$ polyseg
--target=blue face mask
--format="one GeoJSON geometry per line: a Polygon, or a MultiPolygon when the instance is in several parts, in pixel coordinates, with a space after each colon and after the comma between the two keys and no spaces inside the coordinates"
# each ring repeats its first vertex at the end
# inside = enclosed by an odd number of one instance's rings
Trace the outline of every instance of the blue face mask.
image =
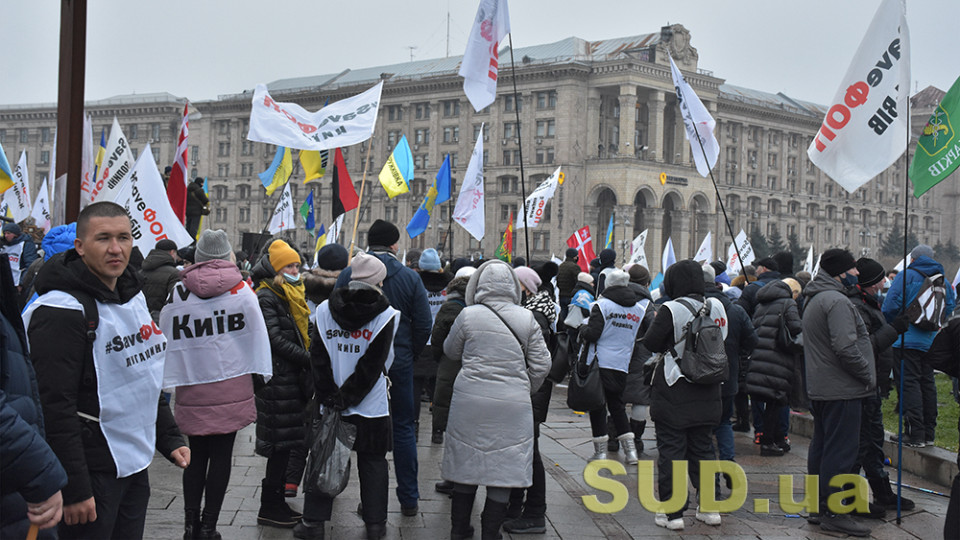
{"type": "Polygon", "coordinates": [[[858,285],[858,277],[848,273],[840,280],[846,287],[850,287],[858,285]]]}
{"type": "Polygon", "coordinates": [[[283,273],[284,279],[288,282],[292,284],[297,284],[300,280],[300,276],[298,275],[292,275],[287,273],[283,273]]]}

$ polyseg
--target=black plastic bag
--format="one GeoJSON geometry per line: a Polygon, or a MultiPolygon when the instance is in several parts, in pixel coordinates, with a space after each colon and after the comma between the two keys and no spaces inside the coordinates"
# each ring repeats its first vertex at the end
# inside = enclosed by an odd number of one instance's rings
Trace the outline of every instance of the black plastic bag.
{"type": "Polygon", "coordinates": [[[556,333],[554,340],[555,342],[552,351],[552,364],[551,369],[547,376],[547,379],[557,384],[561,383],[565,378],[570,369],[570,364],[571,348],[568,334],[563,331],[556,333]]]}
{"type": "Polygon", "coordinates": [[[352,448],[356,439],[357,429],[355,425],[343,421],[340,412],[326,407],[320,417],[312,422],[309,444],[309,454],[305,468],[304,492],[334,497],[338,495],[346,488],[350,474],[350,457],[352,448]]]}
{"type": "Polygon", "coordinates": [[[590,344],[585,343],[580,354],[571,369],[571,375],[567,395],[567,404],[572,410],[586,412],[602,408],[605,404],[605,399],[599,368],[598,360],[595,354],[593,360],[588,363],[590,344]]]}

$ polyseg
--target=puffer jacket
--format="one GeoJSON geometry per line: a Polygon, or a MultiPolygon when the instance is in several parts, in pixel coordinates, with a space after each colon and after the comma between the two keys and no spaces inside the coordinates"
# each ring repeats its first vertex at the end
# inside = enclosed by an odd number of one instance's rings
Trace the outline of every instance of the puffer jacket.
{"type": "Polygon", "coordinates": [[[750,317],[753,318],[757,304],[757,295],[760,289],[772,282],[780,279],[780,273],[775,271],[770,271],[757,276],[756,280],[749,283],[743,288],[743,292],[737,303],[742,306],[750,317]]]}
{"type": "Polygon", "coordinates": [[[0,257],[2,277],[2,299],[0,322],[0,435],[0,454],[4,455],[0,469],[0,485],[4,486],[0,504],[0,538],[25,538],[29,524],[27,516],[27,502],[38,503],[46,500],[67,484],[67,476],[56,456],[44,439],[44,424],[34,371],[26,352],[26,342],[20,314],[11,300],[15,293],[12,275],[6,263],[6,257],[0,257]]]}
{"type": "Polygon", "coordinates": [[[180,278],[176,262],[168,252],[154,249],[146,256],[141,267],[141,274],[143,278],[143,285],[142,289],[150,312],[155,321],[158,321],[159,313],[165,304],[170,293],[180,278]]]}
{"type": "Polygon", "coordinates": [[[318,305],[329,298],[334,288],[338,277],[341,272],[340,270],[326,270],[319,268],[315,268],[301,273],[305,288],[305,294],[308,301],[318,305]]]}
{"type": "Polygon", "coordinates": [[[571,259],[565,259],[559,266],[556,278],[557,286],[560,298],[571,298],[578,281],[577,279],[581,269],[575,260],[571,259]]]}
{"type": "MultiPolygon", "coordinates": [[[[551,326],[551,322],[556,319],[557,313],[552,294],[546,288],[542,288],[534,295],[526,297],[522,306],[533,313],[549,351],[553,350],[557,344],[551,326]]],[[[545,379],[538,390],[531,397],[534,415],[534,420],[537,424],[545,422],[548,414],[550,400],[552,395],[553,383],[545,379]]],[[[552,351],[551,353],[551,366],[552,364],[552,351]]]]}
{"type": "Polygon", "coordinates": [[[636,341],[629,365],[628,374],[622,399],[624,403],[650,405],[650,386],[644,383],[643,366],[652,355],[643,343],[643,337],[651,325],[656,314],[656,306],[647,287],[637,283],[631,282],[627,285],[634,293],[637,303],[645,300],[649,301],[639,328],[636,341]]]}
{"type": "MultiPolygon", "coordinates": [[[[242,375],[230,379],[209,383],[177,387],[175,417],[182,432],[191,436],[233,433],[239,430],[256,420],[257,411],[254,397],[253,378],[249,375],[242,375]]],[[[217,297],[230,290],[243,280],[238,268],[235,264],[225,260],[210,260],[188,266],[180,273],[184,286],[192,293],[201,298],[206,299],[217,297]]],[[[205,354],[191,359],[199,363],[221,362],[221,356],[205,354]]]]}
{"type": "MultiPolygon", "coordinates": [[[[882,305],[882,311],[888,322],[892,322],[901,313],[905,306],[909,306],[918,294],[926,276],[931,276],[938,273],[943,274],[944,270],[940,263],[926,256],[919,256],[909,265],[905,271],[898,273],[890,287],[882,305]],[[903,280],[906,280],[906,297],[903,296],[903,280]]],[[[923,351],[927,351],[935,338],[937,331],[924,331],[911,324],[904,336],[903,348],[923,351]]],[[[948,320],[956,305],[956,293],[950,282],[949,277],[944,276],[944,282],[946,286],[945,303],[945,312],[948,320]]],[[[902,347],[899,339],[892,345],[896,348],[902,347]]]]}
{"type": "Polygon", "coordinates": [[[738,394],[740,377],[741,363],[746,370],[746,359],[753,353],[758,341],[757,334],[752,322],[744,309],[732,301],[728,295],[722,291],[714,284],[705,284],[705,295],[709,298],[714,298],[721,302],[726,310],[728,323],[728,332],[724,342],[725,351],[727,355],[729,364],[729,376],[727,381],[721,383],[721,395],[726,398],[738,394]]]}
{"type": "Polygon", "coordinates": [[[746,391],[753,396],[783,404],[787,404],[792,386],[802,382],[793,380],[795,364],[798,360],[792,351],[782,350],[778,345],[778,335],[781,329],[781,317],[784,321],[785,327],[793,338],[802,333],[802,322],[789,286],[781,280],[775,280],[758,290],[756,298],[757,304],[753,322],[758,338],[757,344],[751,356],[746,381],[746,391]]]}
{"type": "Polygon", "coordinates": [[[874,296],[867,295],[857,287],[852,287],[845,290],[856,308],[868,330],[876,368],[877,378],[877,384],[880,395],[885,397],[889,393],[891,386],[891,372],[895,361],[893,347],[900,337],[895,328],[887,322],[881,310],[879,299],[874,296]]]}
{"type": "Polygon", "coordinates": [[[804,357],[808,396],[812,401],[853,400],[871,396],[876,390],[876,371],[868,332],[865,324],[845,293],[843,285],[825,272],[819,272],[803,291],[806,301],[802,321],[804,341],[804,357]]]}
{"type": "Polygon", "coordinates": [[[450,400],[452,396],[454,382],[461,368],[460,358],[452,359],[443,354],[443,344],[459,314],[466,307],[465,294],[469,277],[461,277],[453,279],[448,285],[446,300],[438,312],[434,324],[431,342],[438,345],[433,348],[435,362],[437,362],[435,390],[433,408],[433,430],[442,431],[446,429],[448,419],[450,400]]]}
{"type": "Polygon", "coordinates": [[[441,474],[443,479],[464,484],[503,487],[527,487],[532,484],[533,422],[531,395],[539,389],[550,369],[550,357],[539,326],[531,312],[518,305],[521,296],[519,281],[509,264],[497,259],[483,264],[471,278],[466,291],[466,307],[457,318],[443,346],[445,355],[453,359],[460,359],[462,367],[454,383],[444,447],[441,474]],[[500,317],[514,330],[508,329],[500,317]]]}
{"type": "MultiPolygon", "coordinates": [[[[262,288],[256,291],[270,339],[272,358],[273,376],[268,383],[256,390],[257,425],[256,430],[257,440],[255,449],[257,454],[268,457],[274,452],[295,448],[304,444],[306,415],[305,411],[311,391],[309,367],[310,363],[310,354],[304,346],[303,340],[287,305],[287,301],[270,288],[262,288]]],[[[271,280],[276,275],[265,254],[253,269],[253,276],[256,281],[271,280]]]]}

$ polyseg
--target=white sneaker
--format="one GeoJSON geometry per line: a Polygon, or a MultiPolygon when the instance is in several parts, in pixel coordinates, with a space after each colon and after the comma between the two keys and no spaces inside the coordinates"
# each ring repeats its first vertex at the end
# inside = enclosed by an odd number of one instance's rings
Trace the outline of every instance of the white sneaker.
{"type": "Polygon", "coordinates": [[[655,521],[656,525],[671,530],[684,530],[684,520],[680,517],[670,520],[667,518],[666,514],[658,513],[655,516],[655,521]]]}
{"type": "Polygon", "coordinates": [[[708,525],[715,526],[721,525],[721,517],[719,513],[715,512],[709,512],[701,513],[698,505],[696,515],[696,519],[708,525]]]}

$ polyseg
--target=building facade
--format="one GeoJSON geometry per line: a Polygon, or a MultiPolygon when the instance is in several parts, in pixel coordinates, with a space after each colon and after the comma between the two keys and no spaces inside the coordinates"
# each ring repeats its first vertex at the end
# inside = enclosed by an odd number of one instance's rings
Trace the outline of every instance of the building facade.
{"type": "MultiPolygon", "coordinates": [[[[276,101],[293,101],[310,110],[353,95],[385,79],[379,115],[372,140],[342,150],[358,192],[366,172],[362,207],[346,216],[341,242],[348,245],[355,218],[359,214],[357,244],[365,247],[365,229],[378,217],[404,227],[416,211],[446,155],[450,155],[454,181],[453,198],[435,209],[428,231],[416,238],[401,234],[401,249],[439,247],[444,253],[493,255],[510,216],[522,207],[521,191],[528,193],[560,165],[566,175],[538,228],[516,232],[514,256],[524,255],[527,234],[531,258],[539,261],[563,252],[569,235],[588,224],[599,252],[612,215],[615,243],[622,259],[629,257],[629,240],[649,229],[646,252],[651,268],[657,272],[664,243],[671,238],[678,258],[691,257],[708,231],[714,234],[714,258],[724,258],[730,240],[720,203],[734,228],[787,238],[820,251],[838,245],[875,258],[882,239],[902,222],[907,162],[905,157],[856,192],[848,193],[811,164],[805,153],[826,113],[825,107],[786,96],[734,86],[698,66],[698,55],[684,26],[672,25],[650,34],[593,42],[575,38],[515,50],[518,99],[514,96],[508,49],[502,52],[498,100],[476,113],[463,94],[457,57],[345,71],[341,73],[276,81],[267,85],[276,101]],[[667,54],[672,56],[716,121],[721,154],[714,172],[718,188],[697,173],[677,105],[667,54]],[[486,236],[478,243],[449,219],[474,143],[481,137],[484,145],[486,236]],[[376,179],[381,167],[401,136],[406,135],[414,156],[415,176],[409,193],[389,200],[376,179]]],[[[271,145],[246,141],[252,91],[191,103],[189,165],[191,176],[209,177],[212,212],[204,227],[224,228],[238,243],[242,234],[262,231],[280,193],[267,197],[256,175],[268,168],[276,149],[271,145]]],[[[86,104],[93,118],[95,138],[117,116],[137,152],[149,144],[160,169],[173,162],[183,100],[165,93],[118,97],[86,104]]],[[[0,107],[0,139],[12,164],[26,148],[34,191],[50,168],[56,108],[54,104],[0,107]]],[[[958,238],[957,190],[942,184],[911,205],[910,231],[929,244],[958,238]]],[[[305,185],[297,161],[291,180],[296,207],[314,190],[318,223],[330,224],[330,177],[305,185]]],[[[914,133],[918,132],[943,93],[930,88],[914,96],[914,133]]],[[[302,228],[281,234],[307,253],[313,241],[302,228]]]]}

